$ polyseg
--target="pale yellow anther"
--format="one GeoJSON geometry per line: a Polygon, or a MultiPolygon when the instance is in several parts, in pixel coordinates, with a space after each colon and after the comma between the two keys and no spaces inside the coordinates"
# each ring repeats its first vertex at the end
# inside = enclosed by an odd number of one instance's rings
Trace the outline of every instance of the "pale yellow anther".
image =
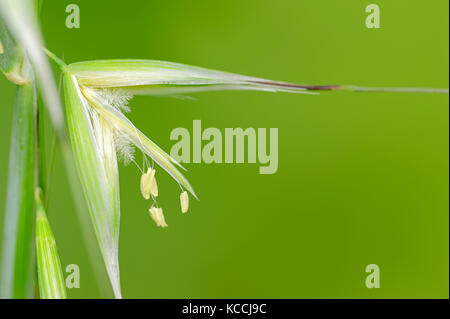
{"type": "Polygon", "coordinates": [[[165,219],[163,213],[162,208],[159,208],[152,206],[149,210],[150,215],[155,222],[158,227],[168,227],[167,222],[166,224],[165,219]]]}
{"type": "Polygon", "coordinates": [[[142,195],[145,199],[149,199],[150,197],[150,185],[149,181],[150,181],[151,168],[149,168],[146,174],[145,172],[141,177],[140,183],[140,187],[142,195]]]}
{"type": "Polygon", "coordinates": [[[3,46],[1,42],[0,43],[0,54],[3,54],[4,52],[3,46]]]}
{"type": "Polygon", "coordinates": [[[158,189],[156,181],[155,176],[156,171],[152,168],[148,168],[147,172],[142,175],[141,177],[140,186],[142,195],[145,199],[149,199],[151,195],[156,196],[154,197],[158,196],[158,189]]]}
{"type": "Polygon", "coordinates": [[[186,191],[185,191],[180,194],[180,199],[181,209],[182,213],[186,213],[188,211],[189,205],[189,199],[188,195],[186,191]]]}
{"type": "Polygon", "coordinates": [[[155,175],[156,172],[153,168],[150,181],[150,192],[153,196],[157,197],[158,195],[158,188],[155,175]]]}

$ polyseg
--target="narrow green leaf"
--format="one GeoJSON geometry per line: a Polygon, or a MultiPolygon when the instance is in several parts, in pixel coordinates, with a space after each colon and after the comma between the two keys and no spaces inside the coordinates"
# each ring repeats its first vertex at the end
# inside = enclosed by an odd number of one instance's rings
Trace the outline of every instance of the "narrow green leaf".
{"type": "Polygon", "coordinates": [[[42,201],[40,188],[35,191],[36,209],[36,251],[38,270],[39,291],[41,299],[65,299],[66,295],[65,284],[60,261],[57,250],[55,239],[50,227],[42,201]]]}
{"type": "Polygon", "coordinates": [[[34,179],[35,157],[35,114],[36,110],[34,88],[30,85],[17,86],[17,90],[12,123],[12,133],[10,151],[8,185],[6,203],[6,209],[4,225],[3,252],[1,268],[1,298],[30,298],[32,294],[32,285],[34,278],[33,272],[34,266],[33,232],[34,216],[33,210],[34,204],[34,179]]]}

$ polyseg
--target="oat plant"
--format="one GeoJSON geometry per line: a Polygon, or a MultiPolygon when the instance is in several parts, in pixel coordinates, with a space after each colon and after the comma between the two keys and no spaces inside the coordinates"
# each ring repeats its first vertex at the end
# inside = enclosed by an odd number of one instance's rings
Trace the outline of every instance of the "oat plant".
{"type": "Polygon", "coordinates": [[[46,211],[46,200],[49,189],[46,177],[52,170],[44,149],[52,144],[42,132],[42,127],[47,124],[44,111],[49,114],[50,123],[62,152],[75,201],[83,200],[76,210],[87,235],[94,233],[115,298],[121,298],[119,261],[120,201],[118,162],[136,164],[137,181],[140,185],[143,200],[148,200],[149,215],[158,227],[167,227],[163,208],[157,200],[159,192],[157,179],[171,177],[180,187],[180,194],[173,194],[173,200],[179,201],[181,213],[187,213],[189,205],[189,196],[197,198],[196,192],[183,173],[183,167],[140,130],[128,119],[129,103],[134,95],[169,95],[218,90],[246,90],[314,94],[320,91],[397,92],[448,93],[448,89],[408,88],[375,88],[339,85],[316,86],[286,83],[222,72],[180,64],[153,60],[99,60],[78,62],[67,64],[45,48],[40,31],[38,13],[42,1],[18,0],[0,0],[0,70],[17,87],[12,124],[9,172],[3,235],[0,286],[1,298],[66,298],[63,276],[56,243],[46,211]],[[57,66],[63,78],[62,92],[58,92],[49,63],[51,59],[57,66]],[[142,154],[144,165],[138,164],[135,158],[136,149],[142,154]],[[60,93],[64,94],[64,104],[60,102],[60,93]]]}

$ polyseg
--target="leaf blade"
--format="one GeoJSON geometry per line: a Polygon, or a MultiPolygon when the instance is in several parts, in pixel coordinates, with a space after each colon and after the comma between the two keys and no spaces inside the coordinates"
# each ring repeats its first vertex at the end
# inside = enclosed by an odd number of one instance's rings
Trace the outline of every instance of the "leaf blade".
{"type": "Polygon", "coordinates": [[[1,270],[1,297],[6,298],[32,298],[32,284],[34,280],[33,270],[34,266],[33,232],[34,220],[34,179],[35,157],[35,114],[36,110],[35,97],[35,91],[31,84],[21,86],[17,86],[17,90],[12,125],[12,133],[10,151],[9,170],[4,228],[3,251],[1,270]]]}

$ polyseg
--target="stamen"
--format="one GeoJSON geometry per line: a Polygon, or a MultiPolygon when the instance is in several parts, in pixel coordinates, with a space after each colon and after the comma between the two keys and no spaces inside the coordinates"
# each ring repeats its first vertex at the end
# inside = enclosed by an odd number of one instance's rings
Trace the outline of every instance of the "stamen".
{"type": "Polygon", "coordinates": [[[149,209],[149,213],[152,218],[155,222],[158,227],[164,227],[162,228],[168,227],[167,222],[166,224],[162,209],[157,207],[153,206],[149,209]]]}
{"type": "Polygon", "coordinates": [[[186,191],[185,191],[180,194],[180,199],[181,209],[182,213],[186,213],[188,211],[189,205],[189,199],[188,195],[186,191]]]}
{"type": "Polygon", "coordinates": [[[150,197],[150,180],[152,171],[151,168],[149,168],[146,173],[145,173],[141,176],[140,185],[142,195],[145,199],[149,199],[150,197]]]}
{"type": "Polygon", "coordinates": [[[142,195],[145,199],[149,199],[151,194],[152,195],[156,197],[158,196],[158,190],[157,183],[155,177],[156,170],[151,168],[148,168],[147,172],[141,176],[140,186],[142,195]]]}
{"type": "Polygon", "coordinates": [[[158,195],[158,188],[155,176],[156,170],[154,169],[152,169],[152,173],[150,181],[150,192],[153,196],[157,197],[158,195]]]}

